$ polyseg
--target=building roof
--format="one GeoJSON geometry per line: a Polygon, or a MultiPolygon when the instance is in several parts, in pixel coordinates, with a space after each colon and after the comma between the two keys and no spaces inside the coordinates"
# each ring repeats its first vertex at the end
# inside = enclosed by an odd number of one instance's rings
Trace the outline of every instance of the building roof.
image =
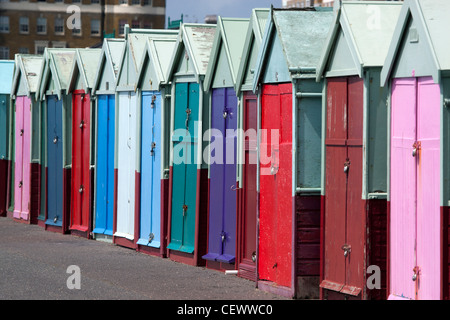
{"type": "Polygon", "coordinates": [[[236,89],[236,80],[246,36],[247,35],[241,31],[248,29],[249,19],[229,18],[225,18],[218,16],[217,25],[212,49],[211,50],[210,58],[205,76],[205,84],[204,89],[209,90],[212,85],[214,76],[215,76],[217,69],[217,65],[219,62],[219,56],[222,47],[225,50],[228,66],[235,89],[236,89]]]}
{"type": "Polygon", "coordinates": [[[99,63],[96,70],[96,76],[94,81],[94,85],[93,89],[97,90],[102,77],[104,68],[109,68],[111,72],[110,73],[113,77],[113,84],[112,88],[115,88],[117,80],[117,76],[119,71],[120,65],[120,60],[122,56],[125,44],[125,39],[105,38],[102,46],[99,63]]]}
{"type": "Polygon", "coordinates": [[[252,46],[256,46],[256,50],[259,50],[260,46],[261,46],[263,34],[270,11],[270,8],[261,9],[257,8],[252,10],[252,12],[247,30],[245,42],[241,56],[240,64],[238,70],[236,78],[236,91],[237,95],[239,95],[246,73],[246,72],[250,58],[251,50],[252,46]]]}
{"type": "Polygon", "coordinates": [[[95,83],[96,73],[100,58],[102,50],[100,49],[87,48],[85,49],[76,49],[76,58],[74,59],[72,69],[69,77],[70,81],[68,89],[69,92],[74,91],[77,79],[79,76],[81,79],[81,83],[84,90],[87,91],[93,88],[95,83]]]}
{"type": "Polygon", "coordinates": [[[50,78],[54,79],[55,87],[54,94],[58,95],[58,99],[62,98],[63,91],[67,92],[70,80],[70,75],[72,70],[73,62],[76,57],[76,49],[60,48],[45,48],[43,58],[42,71],[41,71],[38,83],[39,87],[38,94],[36,95],[36,99],[44,100],[46,92],[47,85],[50,78]]]}
{"type": "Polygon", "coordinates": [[[42,68],[43,60],[44,60],[42,55],[24,54],[15,54],[15,69],[12,87],[11,91],[11,95],[15,95],[20,86],[20,82],[19,80],[23,77],[27,92],[27,96],[30,97],[32,93],[36,93],[39,88],[39,79],[42,68]]]}
{"type": "Polygon", "coordinates": [[[125,36],[126,44],[120,62],[118,77],[118,87],[125,87],[131,90],[135,90],[138,78],[139,69],[141,65],[147,38],[150,36],[153,38],[165,38],[175,35],[179,32],[175,30],[151,29],[131,29],[127,24],[125,27],[125,36]],[[123,72],[127,72],[127,78],[124,84],[121,78],[123,72]]]}
{"type": "Polygon", "coordinates": [[[168,77],[168,81],[170,81],[174,74],[179,60],[184,49],[185,49],[193,64],[195,75],[197,79],[201,76],[205,76],[208,65],[211,51],[215,34],[216,24],[200,24],[182,23],[180,29],[175,49],[169,64],[168,77]]]}
{"type": "Polygon", "coordinates": [[[420,34],[424,35],[425,41],[431,52],[433,64],[433,77],[436,82],[440,82],[441,73],[450,71],[450,38],[447,33],[450,29],[450,21],[449,17],[450,7],[450,1],[446,0],[405,0],[394,33],[381,74],[381,84],[384,85],[387,83],[395,64],[403,38],[407,32],[406,27],[411,18],[417,22],[417,27],[420,34]]]}
{"type": "Polygon", "coordinates": [[[274,9],[272,8],[263,38],[262,46],[258,58],[256,66],[253,87],[254,92],[264,72],[264,65],[269,54],[272,38],[277,35],[280,41],[286,63],[292,78],[299,77],[303,71],[308,71],[308,73],[315,69],[320,58],[320,54],[330,29],[333,18],[333,13],[330,9],[324,8],[292,9],[274,9]]]}
{"type": "Polygon", "coordinates": [[[0,75],[1,73],[0,82],[0,94],[10,94],[13,80],[13,76],[14,72],[15,64],[14,60],[0,60],[0,75]]]}
{"type": "Polygon", "coordinates": [[[341,5],[337,0],[334,9],[334,22],[327,39],[317,69],[317,82],[323,76],[331,55],[338,39],[340,31],[342,31],[347,43],[354,61],[356,70],[361,78],[363,69],[367,67],[379,67],[383,65],[394,31],[396,22],[399,16],[402,6],[402,2],[370,1],[343,1],[341,5]]]}
{"type": "Polygon", "coordinates": [[[146,67],[147,62],[152,64],[155,74],[156,78],[153,82],[158,89],[159,90],[162,84],[166,83],[167,79],[167,72],[172,55],[175,48],[176,40],[178,35],[173,35],[172,37],[162,38],[156,38],[148,37],[146,45],[144,51],[144,56],[142,60],[141,64],[139,68],[138,80],[137,85],[139,85],[143,78],[146,70],[145,65],[146,67]]]}

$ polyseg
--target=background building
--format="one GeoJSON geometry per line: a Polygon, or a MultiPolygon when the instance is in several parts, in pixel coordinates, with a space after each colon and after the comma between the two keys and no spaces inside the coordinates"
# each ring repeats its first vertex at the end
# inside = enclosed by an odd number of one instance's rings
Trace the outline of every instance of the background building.
{"type": "Polygon", "coordinates": [[[163,29],[165,25],[166,0],[0,0],[0,59],[13,59],[16,53],[22,53],[39,54],[43,53],[45,47],[62,48],[60,47],[81,48],[86,47],[101,46],[103,37],[123,37],[125,23],[129,24],[131,28],[148,28],[163,29]],[[73,17],[80,17],[80,29],[73,28],[73,17]]]}
{"type": "MultiPolygon", "coordinates": [[[[333,7],[334,1],[332,0],[282,0],[282,6],[285,8],[290,8],[294,7],[301,8],[313,6],[329,7],[333,7]]],[[[404,1],[402,0],[380,0],[383,1],[404,1]]],[[[368,1],[381,1],[379,0],[365,0],[368,1]]]]}

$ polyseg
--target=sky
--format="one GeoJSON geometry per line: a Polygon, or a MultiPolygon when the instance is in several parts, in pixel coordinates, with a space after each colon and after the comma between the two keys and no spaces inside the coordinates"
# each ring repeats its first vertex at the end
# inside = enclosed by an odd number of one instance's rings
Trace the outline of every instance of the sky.
{"type": "Polygon", "coordinates": [[[204,19],[206,15],[218,15],[225,17],[250,18],[252,8],[268,8],[272,3],[274,7],[279,8],[282,6],[282,0],[166,0],[166,26],[168,16],[173,20],[179,20],[182,13],[184,16],[184,22],[204,23],[204,19]]]}

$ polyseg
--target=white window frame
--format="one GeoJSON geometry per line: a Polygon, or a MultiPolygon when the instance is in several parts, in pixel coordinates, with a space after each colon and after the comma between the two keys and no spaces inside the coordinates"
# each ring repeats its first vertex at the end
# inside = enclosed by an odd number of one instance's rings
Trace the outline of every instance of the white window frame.
{"type": "Polygon", "coordinates": [[[19,33],[22,34],[29,34],[30,29],[29,26],[29,17],[25,16],[21,16],[20,18],[19,16],[19,33]],[[22,30],[22,26],[26,26],[27,31],[22,30]]]}
{"type": "Polygon", "coordinates": [[[63,18],[59,18],[57,16],[54,20],[54,34],[57,35],[64,35],[64,25],[65,20],[63,18]],[[56,27],[60,27],[62,26],[62,31],[57,31],[56,27]],[[62,25],[59,25],[57,26],[57,21],[61,21],[62,23],[62,25]]]}
{"type": "Polygon", "coordinates": [[[101,34],[101,21],[98,19],[91,19],[91,28],[90,35],[93,36],[100,36],[101,34]],[[99,28],[93,28],[94,24],[93,26],[94,21],[96,23],[95,27],[99,26],[97,27],[99,28]],[[93,31],[96,31],[94,34],[93,31]]]}
{"type": "Polygon", "coordinates": [[[36,33],[39,34],[47,34],[47,18],[43,17],[39,17],[37,18],[36,27],[36,33]],[[42,26],[44,27],[44,31],[39,31],[39,29],[40,25],[42,28],[42,26]],[[45,24],[41,24],[39,23],[40,19],[41,21],[45,21],[45,24]]]}
{"type": "Polygon", "coordinates": [[[8,60],[9,58],[9,47],[5,46],[0,46],[0,60],[8,60]]]}
{"type": "Polygon", "coordinates": [[[9,16],[0,16],[0,33],[9,33],[10,31],[9,16]]]}

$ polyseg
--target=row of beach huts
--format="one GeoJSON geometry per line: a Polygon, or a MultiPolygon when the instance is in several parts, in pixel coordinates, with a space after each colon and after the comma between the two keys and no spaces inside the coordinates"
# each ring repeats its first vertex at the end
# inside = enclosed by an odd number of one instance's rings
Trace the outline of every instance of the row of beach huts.
{"type": "Polygon", "coordinates": [[[450,143],[450,0],[406,0],[402,2],[374,1],[335,1],[335,8],[276,9],[254,9],[249,19],[218,17],[217,24],[182,24],[179,30],[132,29],[126,26],[124,39],[104,39],[102,48],[46,48],[43,55],[16,54],[14,61],[0,60],[0,215],[25,223],[37,224],[47,230],[111,243],[159,257],[229,273],[254,281],[259,289],[298,299],[449,299],[450,279],[450,143]]]}

